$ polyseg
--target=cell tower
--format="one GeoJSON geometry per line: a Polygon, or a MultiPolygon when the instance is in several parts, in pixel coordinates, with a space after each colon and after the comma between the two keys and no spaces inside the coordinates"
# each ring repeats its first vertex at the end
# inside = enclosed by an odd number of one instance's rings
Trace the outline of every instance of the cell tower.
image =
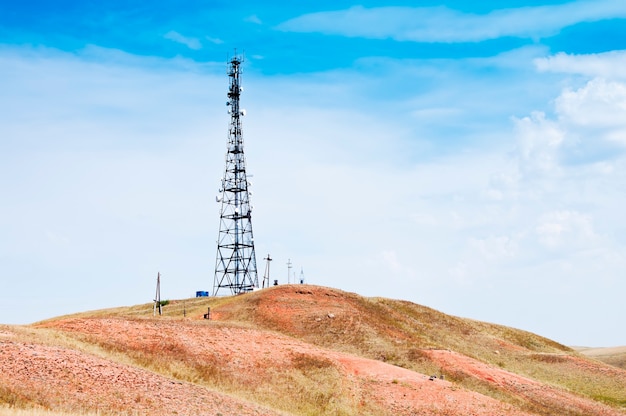
{"type": "Polygon", "coordinates": [[[217,250],[213,292],[213,296],[217,296],[222,289],[230,291],[230,294],[237,294],[249,291],[259,287],[251,218],[250,194],[248,190],[250,183],[247,178],[243,142],[241,117],[245,115],[245,110],[240,108],[240,95],[243,90],[240,83],[241,67],[244,59],[236,55],[229,61],[228,72],[230,80],[227,103],[230,120],[225,168],[217,201],[221,202],[220,215],[220,226],[217,243],[217,250]]]}

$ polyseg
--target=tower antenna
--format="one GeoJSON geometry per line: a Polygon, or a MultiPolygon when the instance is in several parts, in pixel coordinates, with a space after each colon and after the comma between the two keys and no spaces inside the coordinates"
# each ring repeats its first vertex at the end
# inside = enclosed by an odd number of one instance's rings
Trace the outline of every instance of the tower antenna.
{"type": "Polygon", "coordinates": [[[245,115],[245,110],[240,108],[240,96],[243,89],[240,82],[241,68],[243,61],[243,56],[238,56],[235,51],[235,55],[230,59],[227,72],[230,79],[227,104],[230,120],[224,175],[221,180],[217,201],[221,202],[220,215],[220,225],[217,242],[217,249],[214,279],[213,295],[217,296],[221,290],[226,290],[233,294],[238,294],[259,288],[251,218],[252,208],[250,204],[249,182],[247,178],[243,142],[241,118],[245,115]]]}

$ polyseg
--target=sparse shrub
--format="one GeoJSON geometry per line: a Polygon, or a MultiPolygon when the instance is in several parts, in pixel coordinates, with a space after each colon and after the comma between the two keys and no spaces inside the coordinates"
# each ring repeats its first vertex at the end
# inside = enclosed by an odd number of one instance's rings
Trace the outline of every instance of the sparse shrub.
{"type": "Polygon", "coordinates": [[[458,370],[451,370],[453,371],[448,371],[444,372],[445,378],[450,381],[458,383],[460,383],[464,381],[470,377],[468,374],[462,371],[458,370]]]}
{"type": "Polygon", "coordinates": [[[412,361],[422,362],[425,361],[430,361],[430,358],[427,353],[425,353],[423,349],[410,348],[407,353],[407,357],[412,361]]]}
{"type": "Polygon", "coordinates": [[[294,353],[291,357],[294,368],[301,371],[305,374],[312,370],[317,370],[326,368],[333,367],[332,361],[322,357],[318,357],[310,354],[294,353]]]}
{"type": "Polygon", "coordinates": [[[0,385],[0,404],[5,404],[12,407],[21,405],[25,400],[19,395],[11,389],[0,385]]]}
{"type": "Polygon", "coordinates": [[[562,363],[567,361],[567,358],[563,356],[554,354],[532,354],[531,357],[534,360],[546,363],[562,363]]]}

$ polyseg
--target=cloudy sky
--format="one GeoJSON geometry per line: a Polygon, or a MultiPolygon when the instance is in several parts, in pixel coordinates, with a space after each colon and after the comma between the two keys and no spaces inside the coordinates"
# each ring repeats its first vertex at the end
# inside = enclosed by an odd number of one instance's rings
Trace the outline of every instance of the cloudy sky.
{"type": "Polygon", "coordinates": [[[158,271],[162,274],[162,298],[178,300],[212,288],[219,220],[215,199],[224,165],[228,124],[226,61],[236,51],[245,53],[242,105],[247,111],[243,124],[248,170],[253,176],[254,232],[260,276],[265,266],[264,256],[272,254],[271,278],[286,283],[288,259],[309,283],[330,286],[365,295],[409,300],[455,315],[508,325],[538,333],[568,345],[609,346],[626,344],[623,322],[626,315],[626,113],[626,4],[623,0],[396,1],[325,1],[267,4],[213,0],[110,1],[0,1],[0,323],[25,323],[72,312],[152,301],[158,271]]]}

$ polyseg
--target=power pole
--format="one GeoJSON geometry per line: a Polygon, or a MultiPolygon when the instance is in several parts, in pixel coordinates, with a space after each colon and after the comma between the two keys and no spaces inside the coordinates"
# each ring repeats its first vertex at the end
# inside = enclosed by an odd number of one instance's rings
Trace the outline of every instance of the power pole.
{"type": "Polygon", "coordinates": [[[269,287],[270,275],[270,263],[272,260],[269,253],[266,258],[263,259],[266,260],[266,265],[265,272],[263,278],[262,288],[264,288],[269,287]]]}
{"type": "Polygon", "coordinates": [[[229,107],[230,119],[225,169],[217,201],[221,202],[220,217],[220,226],[217,243],[217,249],[214,279],[213,296],[217,296],[220,290],[225,290],[232,294],[237,294],[249,291],[259,287],[251,218],[252,207],[250,203],[250,194],[248,190],[250,183],[247,178],[243,142],[241,117],[245,116],[245,110],[240,108],[240,95],[243,90],[240,83],[241,65],[244,59],[236,55],[229,61],[228,74],[230,82],[227,105],[229,107]]]}
{"type": "Polygon", "coordinates": [[[162,307],[160,293],[160,271],[157,275],[157,279],[156,292],[154,302],[153,312],[153,316],[156,316],[156,312],[158,307],[158,312],[161,317],[162,313],[162,307]]]}
{"type": "MultiPolygon", "coordinates": [[[[292,264],[289,258],[287,263],[288,271],[288,284],[290,283],[291,273],[292,264]]],[[[295,281],[295,278],[294,279],[295,281]]]]}

